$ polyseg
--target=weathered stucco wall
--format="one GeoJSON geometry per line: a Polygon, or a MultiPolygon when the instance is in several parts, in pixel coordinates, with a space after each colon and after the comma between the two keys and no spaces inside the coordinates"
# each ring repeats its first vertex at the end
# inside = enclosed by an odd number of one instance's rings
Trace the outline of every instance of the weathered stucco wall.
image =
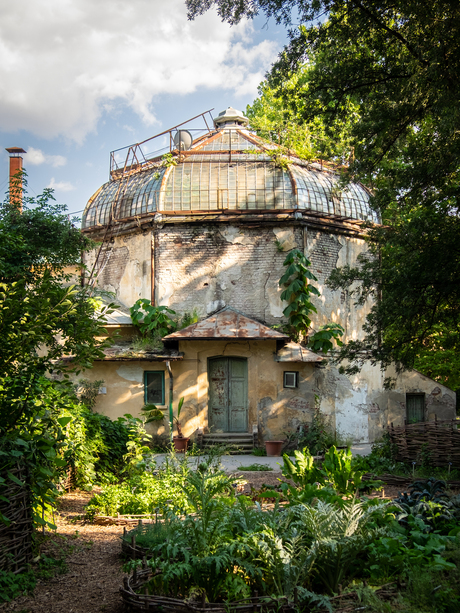
{"type": "MultiPolygon", "coordinates": [[[[181,341],[179,349],[184,352],[184,360],[171,363],[174,380],[174,408],[182,395],[185,399],[181,414],[184,435],[192,436],[198,428],[208,429],[208,402],[209,396],[208,359],[219,356],[247,358],[248,362],[248,429],[252,432],[252,425],[258,423],[261,439],[283,436],[284,432],[295,429],[299,424],[310,421],[315,402],[315,367],[310,364],[291,364],[275,362],[276,341],[218,342],[210,341],[181,341]],[[283,388],[283,371],[299,371],[299,387],[295,389],[283,388]]],[[[92,369],[84,372],[82,376],[91,380],[103,380],[106,394],[99,394],[96,411],[115,419],[127,413],[138,416],[144,403],[144,371],[165,370],[165,420],[160,424],[149,424],[148,428],[153,435],[168,435],[167,411],[169,379],[163,362],[105,361],[95,363],[92,369]]]]}
{"type": "MultiPolygon", "coordinates": [[[[94,363],[92,369],[82,372],[78,378],[85,378],[91,381],[103,380],[103,387],[106,393],[98,395],[95,410],[100,413],[114,420],[128,413],[139,418],[144,402],[144,371],[165,371],[165,387],[168,388],[168,374],[164,363],[156,361],[99,361],[94,363]]],[[[152,435],[167,436],[169,428],[166,418],[163,422],[149,424],[147,428],[152,435]]]]}
{"type": "MultiPolygon", "coordinates": [[[[196,309],[201,317],[225,306],[231,306],[247,315],[265,321],[269,326],[281,322],[285,305],[280,299],[281,291],[279,280],[285,271],[284,262],[287,252],[294,248],[304,249],[312,264],[312,271],[318,278],[317,284],[322,296],[312,298],[319,312],[312,317],[315,329],[331,320],[340,323],[345,327],[345,340],[359,338],[362,334],[362,325],[371,303],[356,308],[348,292],[332,291],[325,284],[331,271],[338,266],[355,264],[357,256],[367,248],[362,239],[313,230],[292,222],[283,226],[263,225],[259,223],[257,227],[185,223],[159,225],[152,230],[116,237],[112,246],[108,248],[108,257],[101,255],[102,270],[98,278],[98,287],[114,293],[119,304],[130,308],[140,297],[150,299],[154,290],[156,303],[169,306],[178,313],[191,312],[196,309]],[[152,288],[152,245],[154,249],[154,288],[152,288]]],[[[97,250],[87,256],[87,266],[91,270],[97,250]]]]}
{"type": "MultiPolygon", "coordinates": [[[[258,424],[260,440],[284,438],[286,432],[295,431],[300,424],[310,422],[318,399],[321,412],[330,417],[331,423],[344,436],[356,442],[369,442],[381,437],[387,424],[404,424],[406,393],[424,393],[426,408],[425,419],[449,419],[455,417],[455,393],[415,371],[404,373],[397,377],[395,389],[383,390],[384,374],[376,367],[366,364],[360,374],[350,378],[340,374],[332,365],[318,366],[311,364],[274,362],[275,341],[240,341],[236,342],[214,341],[180,341],[180,350],[184,352],[184,360],[171,363],[174,379],[174,407],[183,395],[185,400],[181,416],[184,434],[192,437],[197,429],[208,427],[208,402],[209,396],[208,359],[219,356],[247,358],[248,362],[248,431],[252,431],[252,424],[258,424]],[[283,371],[295,371],[299,373],[298,389],[283,388],[283,371]]],[[[94,368],[82,375],[92,380],[103,379],[107,393],[99,396],[96,410],[114,419],[126,413],[138,416],[144,403],[144,370],[165,370],[165,414],[168,400],[168,376],[163,362],[96,362],[94,368]]],[[[167,416],[162,423],[148,425],[153,435],[167,436],[168,430],[167,416]]]]}
{"type": "Polygon", "coordinates": [[[276,323],[282,315],[278,282],[283,273],[283,262],[286,256],[279,248],[303,247],[303,230],[300,226],[285,228],[262,227],[252,228],[221,225],[166,225],[159,231],[155,243],[156,299],[159,304],[167,305],[179,312],[190,311],[196,308],[202,317],[228,304],[251,317],[259,318],[269,323],[276,323]]]}
{"type": "Polygon", "coordinates": [[[354,305],[354,299],[348,291],[333,291],[327,287],[326,282],[333,269],[347,265],[355,266],[358,255],[366,251],[367,247],[363,239],[320,232],[308,231],[306,248],[307,256],[312,263],[312,271],[318,279],[317,286],[321,294],[321,298],[315,298],[314,302],[319,312],[313,316],[314,327],[318,327],[330,321],[340,323],[345,329],[343,341],[356,340],[363,337],[362,327],[371,306],[370,300],[363,305],[358,307],[354,305]]]}
{"type": "Polygon", "coordinates": [[[332,417],[338,431],[356,442],[371,442],[380,438],[389,424],[403,425],[406,417],[406,393],[420,393],[425,395],[425,420],[442,419],[451,419],[455,417],[455,392],[415,371],[409,371],[396,375],[393,369],[383,372],[378,367],[366,362],[359,374],[349,377],[340,374],[336,368],[331,366],[317,368],[317,387],[321,393],[321,410],[332,417]],[[386,377],[395,377],[395,386],[388,390],[384,389],[384,381],[386,377]]]}
{"type": "Polygon", "coordinates": [[[231,306],[251,317],[259,318],[271,325],[281,322],[285,305],[280,298],[283,288],[279,288],[279,280],[286,270],[283,264],[287,252],[294,248],[304,249],[312,262],[312,271],[318,278],[317,285],[323,296],[313,299],[319,313],[313,317],[315,328],[332,320],[341,323],[345,329],[345,339],[359,337],[369,304],[356,308],[347,292],[331,291],[325,283],[331,271],[338,266],[355,264],[358,254],[366,249],[365,241],[360,239],[309,230],[303,226],[290,224],[282,227],[269,226],[253,228],[242,226],[183,225],[166,225],[159,231],[156,240],[155,270],[156,296],[157,303],[169,306],[178,312],[191,311],[196,308],[202,317],[223,306],[231,306]]]}
{"type": "MultiPolygon", "coordinates": [[[[107,247],[106,253],[102,251],[98,261],[98,266],[101,270],[97,278],[98,288],[113,292],[116,297],[116,301],[123,306],[130,307],[140,298],[151,298],[151,263],[152,239],[151,232],[140,233],[114,237],[114,242],[107,247]]],[[[92,271],[98,248],[85,255],[85,261],[88,271],[92,271]]]]}

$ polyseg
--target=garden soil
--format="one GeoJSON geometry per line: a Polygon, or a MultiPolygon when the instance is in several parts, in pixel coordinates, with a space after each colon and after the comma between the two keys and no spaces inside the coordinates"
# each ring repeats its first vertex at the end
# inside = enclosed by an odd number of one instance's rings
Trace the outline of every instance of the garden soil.
{"type": "MultiPolygon", "coordinates": [[[[40,553],[54,558],[65,557],[67,568],[66,572],[49,579],[39,581],[33,595],[19,597],[12,602],[0,605],[0,612],[35,613],[123,613],[123,607],[119,591],[124,575],[120,556],[123,527],[115,525],[104,526],[87,523],[81,519],[84,513],[84,508],[93,494],[82,491],[75,491],[64,495],[60,500],[59,512],[55,519],[57,531],[47,535],[40,547],[40,553]]],[[[241,477],[245,483],[243,492],[250,495],[251,489],[256,490],[267,486],[275,486],[279,484],[281,472],[243,472],[231,473],[241,477]]],[[[396,488],[387,488],[385,494],[390,497],[397,494],[396,488]]]]}

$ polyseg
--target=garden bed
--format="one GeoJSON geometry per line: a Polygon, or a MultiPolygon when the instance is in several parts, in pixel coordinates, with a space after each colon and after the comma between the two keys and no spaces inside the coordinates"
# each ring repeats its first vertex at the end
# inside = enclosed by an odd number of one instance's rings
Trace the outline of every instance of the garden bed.
{"type": "MultiPolygon", "coordinates": [[[[376,476],[371,473],[367,473],[363,475],[363,481],[372,479],[379,480],[383,481],[387,485],[399,488],[403,488],[407,487],[415,480],[423,482],[427,482],[429,478],[421,478],[419,477],[415,478],[412,476],[401,476],[389,474],[385,474],[376,476]]],[[[460,489],[460,481],[456,480],[446,481],[448,487],[452,490],[456,490],[460,489]]]]}
{"type": "Polygon", "coordinates": [[[246,599],[233,602],[211,603],[204,599],[198,600],[186,600],[147,593],[147,583],[156,572],[146,568],[134,572],[132,576],[124,578],[120,591],[124,605],[131,611],[155,611],[159,610],[174,613],[262,613],[274,611],[281,613],[294,613],[298,608],[294,602],[290,602],[287,598],[276,598],[255,596],[246,599]]]}

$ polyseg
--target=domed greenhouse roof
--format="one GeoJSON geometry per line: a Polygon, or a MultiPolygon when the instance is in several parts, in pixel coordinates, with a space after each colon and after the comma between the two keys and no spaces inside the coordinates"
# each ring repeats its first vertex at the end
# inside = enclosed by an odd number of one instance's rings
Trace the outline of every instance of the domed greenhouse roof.
{"type": "Polygon", "coordinates": [[[303,161],[293,156],[284,156],[281,164],[274,156],[277,146],[252,134],[247,127],[248,119],[240,112],[229,107],[216,118],[214,129],[195,139],[188,150],[172,149],[172,155],[138,161],[134,154],[130,163],[122,168],[112,167],[111,179],[98,190],[89,201],[83,215],[82,228],[87,229],[106,225],[110,222],[127,220],[160,212],[167,214],[231,211],[245,212],[268,211],[297,211],[356,220],[369,220],[378,223],[378,215],[369,207],[369,192],[360,184],[352,183],[341,189],[338,175],[332,168],[320,163],[303,161]]]}

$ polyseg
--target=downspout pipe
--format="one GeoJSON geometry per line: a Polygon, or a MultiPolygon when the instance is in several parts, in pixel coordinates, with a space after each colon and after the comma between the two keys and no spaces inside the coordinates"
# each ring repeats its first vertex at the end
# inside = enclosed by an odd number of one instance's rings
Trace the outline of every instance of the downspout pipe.
{"type": "Polygon", "coordinates": [[[171,446],[173,443],[173,380],[173,376],[171,367],[170,360],[166,360],[166,367],[168,372],[169,380],[169,411],[170,433],[170,440],[171,446]]]}

